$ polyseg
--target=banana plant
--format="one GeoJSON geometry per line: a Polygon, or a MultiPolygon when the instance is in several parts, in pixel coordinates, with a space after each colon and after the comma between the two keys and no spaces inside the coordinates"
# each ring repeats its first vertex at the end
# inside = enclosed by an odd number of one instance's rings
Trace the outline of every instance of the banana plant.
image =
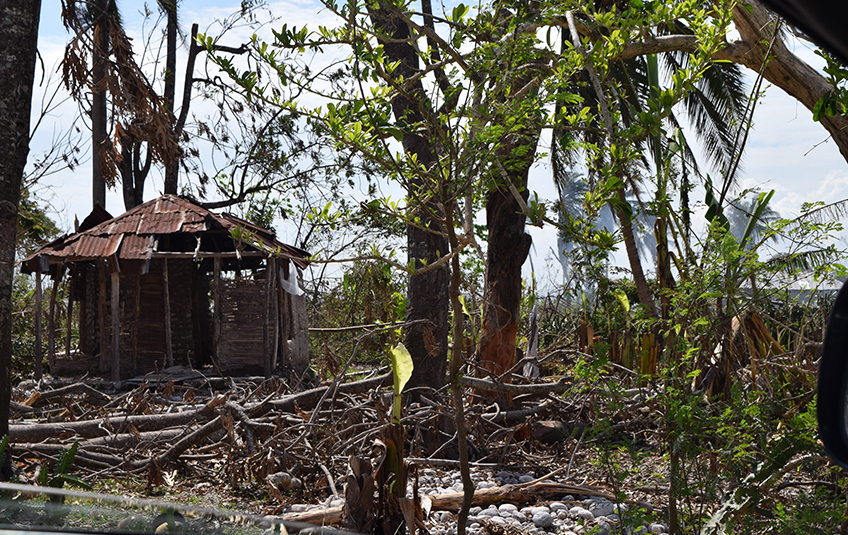
{"type": "Polygon", "coordinates": [[[402,393],[413,372],[413,362],[410,354],[402,343],[390,350],[390,355],[394,378],[391,422],[384,428],[382,439],[377,441],[376,447],[383,450],[376,469],[374,479],[378,487],[379,500],[376,527],[376,533],[383,535],[394,535],[405,524],[410,534],[415,534],[416,517],[420,517],[420,505],[415,487],[412,499],[405,498],[410,471],[415,469],[403,458],[404,436],[401,420],[402,412],[402,393]]]}

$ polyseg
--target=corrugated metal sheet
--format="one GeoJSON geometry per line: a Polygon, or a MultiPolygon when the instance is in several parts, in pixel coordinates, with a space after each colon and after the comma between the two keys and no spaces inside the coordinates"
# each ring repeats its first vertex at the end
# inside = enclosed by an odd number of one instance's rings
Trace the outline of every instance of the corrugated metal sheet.
{"type": "Polygon", "coordinates": [[[125,235],[121,247],[121,251],[120,258],[125,259],[146,259],[151,245],[150,236],[140,235],[125,235]]]}
{"type": "Polygon", "coordinates": [[[247,229],[254,238],[256,248],[266,251],[279,250],[287,256],[293,257],[300,267],[305,267],[308,253],[277,241],[272,233],[229,214],[217,215],[178,196],[165,195],[134,208],[121,215],[103,222],[86,230],[59,239],[49,244],[22,261],[22,268],[27,272],[36,269],[37,257],[44,255],[72,260],[106,258],[116,255],[120,259],[135,260],[149,258],[155,237],[164,235],[213,233],[219,237],[240,226],[247,229]]]}
{"type": "Polygon", "coordinates": [[[184,211],[177,211],[175,212],[162,212],[147,214],[143,223],[144,223],[139,229],[139,233],[146,234],[170,234],[182,231],[182,224],[184,220],[184,211]]]}

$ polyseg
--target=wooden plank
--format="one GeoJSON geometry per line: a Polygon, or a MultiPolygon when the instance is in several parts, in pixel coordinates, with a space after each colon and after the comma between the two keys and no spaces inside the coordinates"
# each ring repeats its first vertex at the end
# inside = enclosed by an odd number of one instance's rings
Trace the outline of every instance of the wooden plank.
{"type": "Polygon", "coordinates": [[[132,358],[133,374],[139,374],[139,334],[141,322],[141,301],[142,297],[141,292],[141,275],[136,279],[135,314],[133,319],[134,327],[132,337],[132,358]]]}
{"type": "Polygon", "coordinates": [[[56,324],[55,319],[57,290],[63,279],[65,268],[64,263],[57,266],[56,277],[53,279],[51,293],[49,309],[48,326],[48,362],[52,369],[55,365],[56,359],[56,345],[55,334],[56,324]]]}
{"type": "Polygon", "coordinates": [[[174,365],[173,354],[172,334],[171,315],[168,266],[168,261],[166,257],[163,262],[163,281],[164,315],[165,336],[166,354],[167,367],[171,367],[174,365]]]}
{"type": "Polygon", "coordinates": [[[205,252],[199,251],[197,252],[153,252],[151,256],[158,259],[169,258],[191,259],[204,258],[233,258],[256,257],[263,257],[265,253],[258,251],[241,251],[238,255],[236,251],[228,252],[205,252]]]}
{"type": "MultiPolygon", "coordinates": [[[[99,286],[98,297],[98,317],[100,333],[100,358],[99,365],[101,373],[105,373],[110,367],[109,360],[109,344],[106,335],[107,302],[106,303],[108,273],[106,262],[102,260],[97,260],[96,263],[98,270],[98,282],[99,286]]],[[[83,322],[82,317],[79,322],[83,322]]]]}
{"type": "Polygon", "coordinates": [[[69,273],[68,303],[66,329],[66,340],[65,353],[66,359],[70,359],[70,355],[72,338],[73,317],[74,293],[75,287],[73,274],[69,273]]]}
{"type": "Polygon", "coordinates": [[[213,346],[212,359],[214,364],[220,375],[219,356],[219,348],[221,329],[221,280],[220,276],[221,264],[221,257],[214,257],[213,277],[214,293],[213,316],[213,346]]]}
{"type": "Polygon", "coordinates": [[[266,261],[265,294],[265,300],[263,328],[263,367],[265,379],[270,378],[272,372],[271,367],[272,356],[271,353],[271,328],[270,324],[271,316],[272,290],[274,258],[270,256],[266,261]]]}
{"type": "Polygon", "coordinates": [[[42,272],[39,270],[35,272],[36,277],[35,298],[35,346],[34,350],[35,368],[35,381],[41,381],[43,375],[42,362],[43,359],[42,348],[42,272]]]}
{"type": "MultiPolygon", "coordinates": [[[[290,328],[290,295],[280,286],[278,290],[280,301],[281,349],[281,362],[283,367],[291,367],[291,358],[289,350],[290,328]]],[[[293,269],[293,263],[287,262],[287,269],[293,269]]],[[[278,270],[280,279],[284,277],[282,270],[278,270]]]]}
{"type": "Polygon", "coordinates": [[[272,372],[278,370],[279,341],[280,325],[279,302],[279,294],[277,286],[277,273],[276,262],[274,262],[274,268],[270,274],[272,278],[272,286],[271,290],[272,296],[272,309],[273,343],[271,363],[272,372]]]}
{"type": "MultiPolygon", "coordinates": [[[[305,295],[296,296],[290,294],[291,300],[292,330],[292,351],[290,355],[291,360],[291,364],[297,374],[301,374],[309,367],[309,350],[308,327],[308,319],[305,295]]],[[[290,266],[290,270],[295,270],[292,274],[298,282],[299,287],[302,283],[300,273],[296,271],[294,267],[290,266]]]]}
{"type": "Polygon", "coordinates": [[[117,269],[110,273],[111,279],[111,315],[112,337],[112,345],[111,349],[112,365],[111,375],[112,381],[117,382],[120,380],[120,354],[119,350],[120,336],[120,311],[119,302],[120,280],[120,273],[117,269]]]}

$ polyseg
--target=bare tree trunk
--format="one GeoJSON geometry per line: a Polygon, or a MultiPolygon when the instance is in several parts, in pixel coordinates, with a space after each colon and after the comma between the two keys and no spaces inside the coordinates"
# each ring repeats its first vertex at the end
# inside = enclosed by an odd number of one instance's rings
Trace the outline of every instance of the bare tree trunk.
{"type": "MultiPolygon", "coordinates": [[[[177,5],[176,0],[167,0],[161,3],[167,15],[166,38],[166,69],[164,83],[164,98],[171,115],[173,125],[174,123],[176,54],[177,28],[177,5]]],[[[166,162],[164,188],[164,194],[177,194],[178,190],[179,155],[174,153],[173,161],[166,162]]],[[[187,101],[182,104],[187,107],[187,101]]],[[[178,135],[175,130],[172,135],[178,135]]],[[[186,74],[191,77],[191,72],[186,74]]]]}
{"type": "Polygon", "coordinates": [[[143,192],[145,180],[150,167],[151,161],[150,154],[148,153],[144,166],[140,168],[140,142],[129,135],[125,134],[121,136],[121,144],[122,160],[120,166],[123,196],[126,211],[143,203],[143,192]]]}
{"type": "MultiPolygon", "coordinates": [[[[657,309],[651,291],[644,273],[639,255],[634,233],[632,222],[628,214],[620,209],[614,209],[621,225],[624,239],[625,248],[639,299],[640,304],[644,306],[648,315],[652,317],[657,317],[657,309]]],[[[624,190],[620,188],[619,193],[619,199],[623,202],[627,202],[624,190]]]]}
{"type": "Polygon", "coordinates": [[[106,209],[106,187],[105,180],[102,170],[103,156],[106,149],[107,135],[107,102],[105,82],[106,66],[109,44],[109,27],[110,21],[107,12],[108,0],[97,0],[94,10],[96,18],[94,25],[94,42],[92,76],[92,85],[93,89],[91,115],[92,141],[92,207],[99,205],[106,209]]]}
{"type": "MultiPolygon", "coordinates": [[[[498,185],[487,194],[486,208],[488,236],[484,290],[484,308],[477,354],[480,365],[488,372],[495,375],[502,375],[516,364],[516,339],[520,317],[521,291],[521,269],[528,255],[533,240],[525,231],[526,213],[515,195],[516,191],[525,205],[529,196],[528,183],[529,169],[533,164],[542,126],[529,124],[521,131],[510,134],[502,140],[494,155],[497,168],[492,172],[499,177],[498,185]]],[[[529,81],[522,78],[515,85],[518,89],[529,81]]]]}
{"type": "MultiPolygon", "coordinates": [[[[832,89],[823,75],[798,57],[788,49],[782,39],[778,37],[772,46],[770,56],[763,70],[764,78],[782,89],[811,111],[822,96],[832,89]]],[[[737,5],[733,11],[735,25],[741,39],[732,43],[720,53],[720,59],[726,59],[746,66],[755,71],[761,70],[775,27],[776,16],[771,14],[759,0],[752,0],[744,4],[737,5]]],[[[823,117],[821,123],[831,135],[844,158],[848,161],[848,116],[823,117]]]]}
{"type": "MultiPolygon", "coordinates": [[[[33,89],[38,27],[41,5],[40,0],[0,0],[0,48],[3,52],[0,64],[0,108],[4,109],[0,117],[0,245],[0,333],[0,437],[9,433],[9,409],[11,398],[11,377],[12,353],[11,330],[11,300],[14,269],[16,230],[21,184],[29,148],[31,102],[33,89]]],[[[7,480],[11,477],[10,455],[6,455],[6,461],[0,469],[0,479],[7,480]]]]}
{"type": "MultiPolygon", "coordinates": [[[[486,258],[486,278],[484,288],[484,309],[478,353],[479,362],[486,371],[500,376],[516,363],[516,338],[520,313],[521,289],[521,269],[527,257],[532,241],[530,235],[524,232],[526,217],[516,199],[507,191],[496,189],[488,193],[486,208],[489,237],[486,258]]],[[[519,183],[526,186],[528,177],[525,172],[519,183]]],[[[526,200],[529,192],[524,186],[521,196],[526,200]]]]}
{"type": "MultiPolygon", "coordinates": [[[[408,387],[424,386],[439,388],[445,384],[447,356],[449,285],[449,268],[445,265],[410,277],[407,298],[407,321],[427,319],[428,323],[417,323],[407,329],[404,342],[413,359],[414,370],[408,387]]],[[[416,269],[431,264],[448,251],[448,242],[443,232],[443,224],[430,214],[439,214],[439,207],[432,202],[417,209],[416,215],[420,218],[420,226],[407,225],[407,253],[409,259],[414,259],[416,269]]],[[[400,65],[393,71],[394,77],[412,80],[419,69],[417,51],[406,41],[410,34],[406,24],[386,10],[369,8],[373,24],[386,35],[391,37],[391,42],[383,43],[385,54],[390,62],[400,61],[400,65]]],[[[413,102],[407,98],[398,97],[392,102],[393,112],[396,118],[410,124],[424,121],[420,106],[427,100],[420,81],[413,84],[407,93],[421,102],[413,102]]],[[[403,139],[405,153],[416,156],[418,163],[427,170],[435,164],[434,150],[429,141],[417,133],[405,133],[403,139]]],[[[419,177],[413,180],[410,186],[409,197],[414,200],[425,185],[419,177]]]]}

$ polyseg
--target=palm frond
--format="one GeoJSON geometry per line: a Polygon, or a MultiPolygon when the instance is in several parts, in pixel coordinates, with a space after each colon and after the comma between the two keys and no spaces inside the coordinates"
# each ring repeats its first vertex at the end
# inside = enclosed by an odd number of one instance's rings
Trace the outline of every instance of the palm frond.
{"type": "Polygon", "coordinates": [[[835,202],[816,207],[805,212],[791,221],[797,223],[807,222],[819,224],[831,221],[836,221],[848,216],[848,198],[835,202]]]}
{"type": "MultiPolygon", "coordinates": [[[[697,83],[693,91],[684,98],[685,109],[699,140],[703,145],[709,161],[718,167],[726,167],[734,156],[734,132],[733,127],[741,118],[744,111],[747,97],[741,69],[736,64],[714,64],[697,83]]],[[[677,53],[669,53],[664,56],[666,68],[671,72],[678,69],[685,68],[689,58],[677,53]]]]}
{"type": "Polygon", "coordinates": [[[791,275],[800,272],[810,272],[816,269],[827,265],[839,260],[840,256],[836,250],[828,248],[817,249],[796,253],[781,253],[764,262],[771,271],[780,272],[791,275]]]}

